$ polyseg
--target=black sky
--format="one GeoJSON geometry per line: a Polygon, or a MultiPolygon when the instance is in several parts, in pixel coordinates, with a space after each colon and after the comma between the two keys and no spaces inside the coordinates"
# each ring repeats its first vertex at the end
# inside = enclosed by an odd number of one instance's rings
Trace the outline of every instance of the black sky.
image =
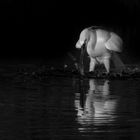
{"type": "Polygon", "coordinates": [[[94,0],[79,1],[81,0],[62,1],[52,0],[48,1],[26,0],[18,0],[20,1],[12,0],[1,0],[0,5],[0,11],[1,33],[1,47],[0,58],[4,58],[8,59],[13,58],[42,58],[46,59],[56,57],[63,57],[68,51],[73,51],[80,32],[83,28],[95,25],[99,26],[103,26],[111,28],[119,33],[123,39],[125,48],[124,51],[130,55],[139,58],[139,43],[138,45],[139,37],[139,15],[140,17],[139,10],[140,6],[137,0],[130,1],[130,0],[94,0]]]}

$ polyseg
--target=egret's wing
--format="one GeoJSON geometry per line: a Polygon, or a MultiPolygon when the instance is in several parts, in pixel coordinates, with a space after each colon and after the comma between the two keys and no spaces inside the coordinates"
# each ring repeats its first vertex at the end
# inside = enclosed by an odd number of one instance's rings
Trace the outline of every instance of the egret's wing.
{"type": "Polygon", "coordinates": [[[111,36],[107,41],[105,44],[106,48],[113,51],[120,52],[122,51],[122,43],[123,43],[121,38],[117,35],[116,34],[111,32],[111,34],[110,32],[111,36]]]}

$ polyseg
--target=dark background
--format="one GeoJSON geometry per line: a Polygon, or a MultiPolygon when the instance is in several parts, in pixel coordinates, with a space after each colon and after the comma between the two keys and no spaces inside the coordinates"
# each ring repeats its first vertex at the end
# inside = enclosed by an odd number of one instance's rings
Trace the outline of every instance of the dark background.
{"type": "Polygon", "coordinates": [[[82,1],[78,0],[72,1],[62,1],[52,0],[48,1],[26,0],[0,0],[0,35],[1,33],[0,41],[0,60],[5,60],[9,61],[13,59],[15,60],[26,59],[38,59],[47,60],[61,58],[65,57],[67,52],[72,52],[77,51],[75,48],[75,44],[78,39],[80,33],[83,28],[90,26],[103,26],[111,28],[119,34],[123,38],[124,42],[124,53],[126,56],[126,58],[140,60],[139,50],[139,30],[140,32],[139,23],[140,23],[139,18],[139,10],[140,6],[138,0],[108,0],[104,1],[102,0],[82,1]]]}

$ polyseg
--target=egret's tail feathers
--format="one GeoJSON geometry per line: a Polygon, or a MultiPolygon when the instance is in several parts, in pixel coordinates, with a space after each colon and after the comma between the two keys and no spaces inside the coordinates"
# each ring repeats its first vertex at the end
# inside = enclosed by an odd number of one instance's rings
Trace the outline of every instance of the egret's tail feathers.
{"type": "Polygon", "coordinates": [[[118,55],[119,54],[113,53],[113,57],[112,55],[113,59],[112,57],[115,68],[115,70],[120,72],[124,70],[125,69],[125,65],[124,64],[118,55]]]}
{"type": "Polygon", "coordinates": [[[121,38],[117,35],[115,33],[111,33],[111,37],[110,38],[105,44],[106,48],[113,51],[120,52],[122,51],[122,43],[123,43],[121,38]]]}

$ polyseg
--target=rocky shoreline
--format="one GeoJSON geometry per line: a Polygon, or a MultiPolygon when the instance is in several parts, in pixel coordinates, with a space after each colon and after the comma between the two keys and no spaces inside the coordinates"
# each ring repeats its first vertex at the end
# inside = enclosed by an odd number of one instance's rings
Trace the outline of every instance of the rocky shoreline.
{"type": "Polygon", "coordinates": [[[132,79],[139,79],[140,77],[140,67],[136,65],[135,66],[131,65],[126,67],[125,71],[120,72],[116,72],[112,71],[111,73],[107,74],[103,71],[101,72],[97,71],[93,72],[86,72],[84,73],[86,74],[82,75],[77,71],[79,70],[73,69],[69,69],[69,68],[64,66],[64,68],[53,68],[55,67],[48,68],[45,66],[39,67],[41,68],[32,69],[32,70],[28,68],[20,68],[20,66],[17,70],[16,76],[14,77],[25,77],[39,79],[44,79],[48,77],[61,77],[66,78],[64,77],[86,78],[104,79],[117,79],[121,80],[132,79]]]}

